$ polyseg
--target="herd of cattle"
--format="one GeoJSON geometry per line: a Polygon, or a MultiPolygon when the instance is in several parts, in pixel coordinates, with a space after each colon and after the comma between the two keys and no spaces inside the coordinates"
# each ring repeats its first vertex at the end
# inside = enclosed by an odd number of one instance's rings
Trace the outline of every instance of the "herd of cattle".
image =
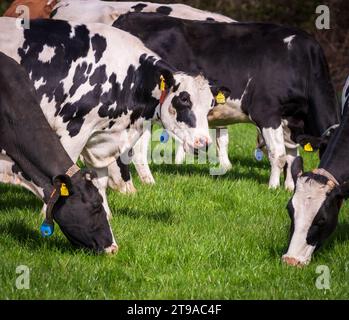
{"type": "Polygon", "coordinates": [[[228,170],[232,166],[228,157],[228,134],[222,128],[235,123],[248,122],[257,126],[259,136],[266,148],[271,167],[269,188],[280,187],[280,174],[285,171],[285,188],[294,192],[288,206],[291,223],[290,243],[282,261],[297,267],[309,263],[313,253],[335,229],[341,204],[349,195],[349,170],[346,165],[349,158],[345,145],[349,145],[349,78],[344,88],[340,106],[330,77],[327,62],[321,47],[311,36],[301,30],[269,23],[239,23],[225,16],[200,10],[181,4],[164,5],[144,2],[107,2],[96,0],[42,0],[33,5],[32,1],[16,0],[0,21],[0,182],[24,186],[43,200],[45,216],[44,234],[52,234],[54,220],[74,245],[102,252],[115,253],[118,247],[109,224],[111,215],[106,196],[106,187],[111,186],[122,192],[135,192],[128,166],[119,159],[132,149],[137,171],[143,183],[155,183],[145,157],[151,133],[143,130],[145,120],[158,121],[180,144],[176,157],[177,164],[183,162],[185,152],[205,148],[212,142],[208,127],[216,129],[217,150],[221,166],[228,170]],[[298,150],[299,145],[318,152],[321,160],[318,170],[303,173],[303,162],[298,150]],[[29,28],[19,28],[17,18],[20,13],[15,7],[28,4],[32,19],[29,28]],[[80,157],[88,169],[81,170],[75,164],[80,157]]]}

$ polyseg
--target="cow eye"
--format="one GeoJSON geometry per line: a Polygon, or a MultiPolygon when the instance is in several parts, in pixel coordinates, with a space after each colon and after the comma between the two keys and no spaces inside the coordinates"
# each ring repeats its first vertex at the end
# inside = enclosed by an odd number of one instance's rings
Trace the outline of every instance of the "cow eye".
{"type": "Polygon", "coordinates": [[[190,102],[190,95],[188,93],[184,92],[182,92],[179,97],[180,97],[181,102],[185,104],[190,104],[191,100],[190,102]]]}

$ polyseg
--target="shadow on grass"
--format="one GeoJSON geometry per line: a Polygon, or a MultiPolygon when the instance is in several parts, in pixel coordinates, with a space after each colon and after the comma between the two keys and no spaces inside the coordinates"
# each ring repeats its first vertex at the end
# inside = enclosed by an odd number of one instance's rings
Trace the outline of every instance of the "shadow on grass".
{"type": "Polygon", "coordinates": [[[259,162],[253,159],[247,158],[234,158],[232,162],[234,167],[229,171],[222,175],[212,176],[210,174],[210,169],[209,165],[185,164],[181,165],[171,164],[164,164],[158,165],[152,164],[151,169],[154,173],[173,174],[184,176],[192,176],[194,175],[211,177],[217,179],[224,179],[235,180],[240,179],[256,181],[261,184],[268,184],[269,176],[269,171],[270,167],[268,163],[264,161],[263,162],[259,162]],[[263,173],[260,171],[265,169],[266,173],[263,173]],[[240,167],[245,168],[241,171],[240,167]],[[246,170],[247,167],[250,170],[246,170]]]}
{"type": "Polygon", "coordinates": [[[43,203],[30,192],[24,189],[16,187],[5,185],[1,185],[0,190],[0,214],[1,210],[5,210],[10,211],[18,209],[25,209],[30,210],[34,212],[40,212],[43,203]]]}
{"type": "Polygon", "coordinates": [[[62,239],[55,237],[48,239],[43,239],[38,231],[36,231],[30,228],[22,221],[11,221],[0,225],[0,235],[8,236],[17,242],[21,245],[25,246],[32,250],[41,250],[45,248],[49,250],[52,249],[56,249],[67,252],[74,253],[74,248],[66,241],[62,239]]]}
{"type": "Polygon", "coordinates": [[[159,210],[149,213],[145,211],[129,209],[124,207],[125,208],[114,208],[113,211],[117,215],[121,215],[126,216],[130,218],[135,219],[145,218],[151,221],[153,221],[168,224],[172,224],[173,222],[173,212],[169,210],[159,210]]]}

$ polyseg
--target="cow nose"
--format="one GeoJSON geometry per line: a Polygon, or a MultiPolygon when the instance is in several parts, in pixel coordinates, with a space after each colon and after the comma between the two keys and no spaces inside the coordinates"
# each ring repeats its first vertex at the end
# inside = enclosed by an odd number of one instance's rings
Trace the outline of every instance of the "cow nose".
{"type": "Polygon", "coordinates": [[[283,256],[282,258],[283,262],[290,266],[294,266],[301,267],[305,264],[303,263],[297,259],[296,258],[287,256],[283,256]]]}
{"type": "Polygon", "coordinates": [[[116,254],[118,251],[118,246],[115,244],[113,244],[109,247],[105,248],[105,253],[112,255],[110,254],[116,254]]]}
{"type": "Polygon", "coordinates": [[[210,138],[208,137],[199,137],[201,138],[196,138],[194,142],[195,144],[195,148],[201,149],[200,148],[208,147],[212,142],[210,138]]]}

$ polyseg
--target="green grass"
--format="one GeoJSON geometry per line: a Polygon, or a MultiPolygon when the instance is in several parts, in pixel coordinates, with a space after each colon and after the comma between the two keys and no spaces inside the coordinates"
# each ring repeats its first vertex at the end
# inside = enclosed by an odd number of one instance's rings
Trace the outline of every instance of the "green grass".
{"type": "MultiPolygon", "coordinates": [[[[41,203],[33,195],[21,189],[2,185],[0,189],[0,298],[5,299],[215,299],[318,299],[349,298],[349,273],[345,271],[349,256],[349,226],[345,214],[349,209],[346,205],[342,210],[340,224],[335,234],[323,249],[316,253],[310,265],[302,269],[287,267],[279,261],[287,245],[289,220],[285,207],[291,194],[283,190],[270,191],[267,186],[270,165],[265,159],[259,163],[254,160],[255,127],[247,125],[236,125],[230,129],[231,136],[230,157],[234,166],[233,170],[224,176],[214,178],[208,175],[209,165],[153,165],[152,168],[157,184],[151,187],[141,185],[138,178],[133,179],[139,192],[132,196],[125,196],[109,191],[110,206],[114,214],[112,226],[120,245],[120,252],[114,257],[98,256],[73,249],[59,230],[51,239],[42,239],[39,234],[41,203]],[[331,290],[323,291],[315,287],[317,265],[327,265],[331,271],[331,290]],[[17,265],[26,265],[31,269],[30,290],[18,290],[15,286],[17,265]]],[[[305,160],[308,169],[317,165],[316,156],[307,154],[305,160]]]]}

